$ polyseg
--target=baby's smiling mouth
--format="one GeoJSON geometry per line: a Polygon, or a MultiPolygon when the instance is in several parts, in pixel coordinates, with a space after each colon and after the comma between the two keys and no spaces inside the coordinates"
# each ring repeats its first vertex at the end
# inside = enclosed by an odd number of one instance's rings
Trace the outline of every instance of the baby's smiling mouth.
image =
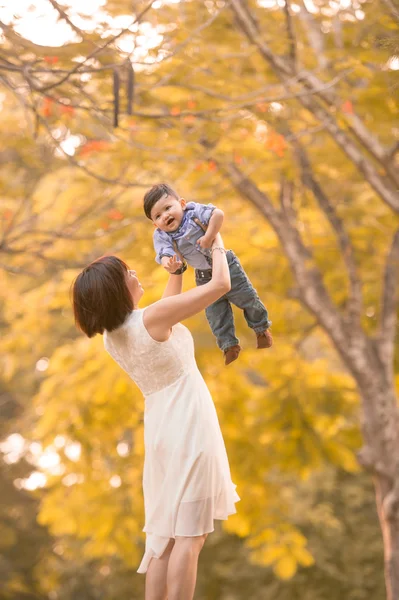
{"type": "Polygon", "coordinates": [[[174,217],[169,217],[166,222],[166,225],[169,226],[173,223],[174,219],[174,217]]]}

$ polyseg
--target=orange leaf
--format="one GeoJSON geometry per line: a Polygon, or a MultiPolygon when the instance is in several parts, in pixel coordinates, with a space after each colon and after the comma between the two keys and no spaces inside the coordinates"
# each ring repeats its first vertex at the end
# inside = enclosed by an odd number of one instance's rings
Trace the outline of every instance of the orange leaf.
{"type": "Polygon", "coordinates": [[[347,114],[354,114],[353,104],[350,100],[346,100],[343,104],[342,107],[342,111],[347,114]]]}
{"type": "Polygon", "coordinates": [[[192,100],[189,100],[187,103],[187,107],[190,109],[192,109],[196,108],[196,102],[192,100]]]}
{"type": "Polygon", "coordinates": [[[43,115],[47,117],[48,117],[52,114],[53,104],[54,102],[52,98],[46,97],[45,97],[43,101],[43,115]]]}
{"type": "Polygon", "coordinates": [[[210,160],[212,161],[209,161],[208,166],[208,170],[211,171],[215,171],[217,170],[217,166],[215,162],[215,161],[210,160]]]}
{"type": "Polygon", "coordinates": [[[107,212],[108,219],[109,218],[113,220],[120,220],[124,218],[124,216],[119,210],[115,209],[112,209],[107,212]]]}
{"type": "Polygon", "coordinates": [[[73,115],[75,111],[74,107],[67,105],[61,105],[60,109],[62,114],[68,114],[73,115]]]}
{"type": "Polygon", "coordinates": [[[180,114],[180,108],[176,107],[173,107],[170,111],[171,115],[174,115],[175,116],[180,114]]]}
{"type": "Polygon", "coordinates": [[[267,103],[258,103],[257,105],[256,103],[256,108],[261,112],[266,112],[268,108],[269,104],[267,103]]]}
{"type": "Polygon", "coordinates": [[[59,58],[56,56],[50,57],[52,56],[46,56],[45,55],[44,60],[47,64],[56,64],[58,62],[59,58]]]}
{"type": "Polygon", "coordinates": [[[81,156],[86,155],[87,155],[93,152],[106,150],[109,147],[110,143],[104,140],[92,140],[87,142],[81,147],[80,154],[81,156]]]}
{"type": "Polygon", "coordinates": [[[287,147],[287,143],[284,137],[276,132],[272,131],[269,135],[266,141],[265,146],[266,148],[275,153],[278,157],[283,157],[287,147]]]}

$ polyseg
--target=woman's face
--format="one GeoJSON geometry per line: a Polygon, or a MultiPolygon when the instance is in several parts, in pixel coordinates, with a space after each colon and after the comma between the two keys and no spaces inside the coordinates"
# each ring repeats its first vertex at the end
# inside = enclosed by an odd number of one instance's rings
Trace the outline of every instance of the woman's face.
{"type": "Polygon", "coordinates": [[[126,283],[130,293],[133,301],[133,305],[136,307],[138,303],[144,292],[144,291],[136,275],[136,271],[132,270],[128,270],[126,276],[126,283]]]}

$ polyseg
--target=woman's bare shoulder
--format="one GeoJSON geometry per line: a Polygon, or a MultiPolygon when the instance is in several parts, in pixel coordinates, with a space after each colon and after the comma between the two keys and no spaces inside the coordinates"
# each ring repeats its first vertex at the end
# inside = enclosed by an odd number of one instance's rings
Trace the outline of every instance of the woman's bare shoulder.
{"type": "Polygon", "coordinates": [[[143,321],[144,326],[152,339],[158,342],[163,342],[170,338],[171,331],[171,327],[165,324],[162,307],[163,299],[153,303],[142,309],[143,321]]]}

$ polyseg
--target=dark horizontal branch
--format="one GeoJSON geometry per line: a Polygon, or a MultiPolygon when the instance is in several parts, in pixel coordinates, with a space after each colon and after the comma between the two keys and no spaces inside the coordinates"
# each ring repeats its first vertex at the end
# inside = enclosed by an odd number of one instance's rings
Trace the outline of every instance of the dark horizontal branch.
{"type": "MultiPolygon", "coordinates": [[[[292,92],[271,96],[264,96],[262,91],[259,91],[259,96],[251,101],[242,102],[237,104],[231,103],[231,97],[221,95],[219,99],[230,101],[227,105],[220,107],[196,111],[190,110],[185,110],[175,114],[163,112],[146,112],[136,111],[132,114],[138,117],[152,119],[162,119],[166,117],[174,119],[180,119],[184,117],[190,116],[198,118],[203,118],[212,115],[245,109],[250,109],[261,103],[279,102],[294,99],[298,99],[304,96],[315,94],[323,90],[329,89],[337,85],[347,74],[347,72],[338,75],[330,81],[323,84],[320,89],[310,91],[292,92]]],[[[72,107],[78,110],[88,110],[88,108],[76,103],[72,103],[68,104],[52,95],[45,94],[53,85],[44,89],[36,86],[28,75],[28,81],[31,87],[37,92],[47,96],[57,103],[64,106],[72,107]]],[[[0,65],[0,70],[11,70],[8,67],[4,68],[0,65]]],[[[74,68],[67,73],[74,74],[74,68]]],[[[216,93],[212,93],[212,97],[218,97],[216,93]]],[[[26,73],[20,73],[26,77],[26,73]]],[[[80,77],[81,72],[77,73],[80,77]]],[[[33,74],[32,70],[29,75],[33,74]]]]}
{"type": "MultiPolygon", "coordinates": [[[[47,75],[70,75],[73,69],[62,69],[58,68],[42,67],[38,66],[34,67],[29,66],[29,71],[31,75],[35,75],[43,73],[47,75]]],[[[122,63],[110,63],[109,65],[96,67],[86,67],[79,69],[78,75],[85,73],[94,73],[106,71],[110,71],[115,68],[123,65],[123,61],[122,63]]],[[[5,64],[0,64],[0,70],[19,73],[23,74],[26,67],[26,65],[5,64]]],[[[43,91],[38,89],[37,91],[43,91]]]]}
{"type": "MultiPolygon", "coordinates": [[[[293,99],[297,99],[310,94],[306,91],[302,91],[297,93],[287,93],[270,97],[261,96],[250,102],[246,102],[239,104],[232,104],[218,108],[208,109],[197,111],[191,111],[185,110],[176,115],[172,115],[169,113],[145,113],[137,111],[134,114],[139,117],[155,119],[159,119],[167,117],[178,119],[188,116],[192,116],[200,118],[208,116],[213,114],[217,114],[245,109],[251,109],[260,103],[277,102],[293,99]]],[[[340,74],[324,85],[324,89],[330,88],[338,84],[338,82],[346,76],[346,74],[340,74]]],[[[311,94],[317,93],[315,90],[311,94]]]]}

